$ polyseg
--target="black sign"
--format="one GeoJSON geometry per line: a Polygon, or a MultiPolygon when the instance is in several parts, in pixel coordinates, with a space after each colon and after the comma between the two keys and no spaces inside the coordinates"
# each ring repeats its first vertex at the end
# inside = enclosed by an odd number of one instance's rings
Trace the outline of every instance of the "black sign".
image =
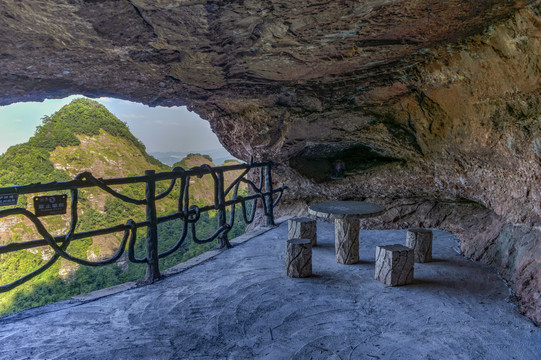
{"type": "Polygon", "coordinates": [[[18,201],[18,194],[6,194],[4,195],[0,195],[0,206],[3,206],[16,205],[18,201]]]}
{"type": "Polygon", "coordinates": [[[37,196],[33,198],[35,214],[37,216],[42,216],[62,214],[66,214],[67,204],[67,195],[52,195],[48,196],[37,196]]]}

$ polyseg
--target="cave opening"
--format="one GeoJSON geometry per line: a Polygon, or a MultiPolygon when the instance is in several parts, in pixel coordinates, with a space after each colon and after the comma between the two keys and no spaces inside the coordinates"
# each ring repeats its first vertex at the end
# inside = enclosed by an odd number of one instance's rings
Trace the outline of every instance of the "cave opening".
{"type": "MultiPolygon", "coordinates": [[[[92,100],[102,105],[121,121],[126,124],[135,137],[143,143],[147,152],[165,164],[171,166],[191,153],[205,155],[211,158],[216,166],[234,158],[222,145],[211,129],[210,124],[199,117],[196,113],[189,111],[185,106],[169,107],[151,107],[138,103],[110,97],[100,97],[92,100]]],[[[87,98],[81,95],[73,95],[60,99],[47,99],[42,102],[19,102],[0,107],[0,154],[4,153],[11,146],[27,142],[42,123],[43,119],[51,116],[76,99],[87,98]]]]}
{"type": "MultiPolygon", "coordinates": [[[[150,107],[142,104],[114,98],[89,98],[78,94],[61,99],[51,99],[40,102],[19,102],[0,107],[0,187],[10,191],[0,195],[0,210],[4,211],[0,219],[0,249],[8,249],[44,238],[30,218],[9,213],[13,209],[37,214],[44,229],[51,234],[68,234],[74,221],[78,224],[75,233],[95,232],[92,236],[82,237],[66,246],[66,252],[84,261],[97,262],[109,259],[124,247],[122,231],[106,233],[102,231],[133,221],[141,222],[147,216],[141,202],[146,196],[146,182],[123,183],[122,179],[157,173],[171,173],[173,167],[182,167],[186,170],[206,166],[233,165],[237,160],[224,149],[208,123],[185,107],[150,107]],[[116,180],[113,192],[135,200],[130,202],[99,187],[78,188],[73,192],[62,187],[62,183],[70,182],[86,172],[99,181],[116,180]],[[35,206],[44,198],[54,199],[54,207],[61,203],[62,211],[38,214],[35,206]],[[60,186],[55,190],[27,192],[12,189],[32,184],[60,186]]],[[[0,286],[5,286],[36,271],[42,271],[38,276],[0,296],[0,316],[123,283],[142,279],[147,265],[128,261],[124,255],[111,263],[96,267],[88,267],[68,261],[53,261],[53,251],[46,245],[18,251],[0,251],[0,286]],[[52,261],[50,267],[43,267],[47,261],[52,261]]],[[[189,178],[190,192],[181,188],[181,181],[159,180],[154,182],[155,191],[164,194],[155,208],[155,216],[162,217],[175,213],[180,199],[185,199],[190,204],[208,204],[214,201],[214,180],[210,174],[189,178]]],[[[161,268],[165,270],[217,246],[217,239],[204,244],[196,243],[194,235],[189,234],[173,256],[161,260],[161,268]]],[[[160,223],[157,229],[161,251],[171,249],[185,231],[176,218],[170,222],[160,223]]],[[[210,237],[218,226],[218,213],[214,210],[198,215],[197,234],[202,239],[210,237]]],[[[239,204],[234,223],[230,228],[229,235],[234,238],[244,233],[247,225],[241,221],[239,204]]],[[[140,231],[134,238],[136,257],[144,257],[144,232],[140,231]]],[[[224,181],[231,181],[233,177],[228,174],[224,181]]],[[[246,196],[245,187],[238,191],[246,196]]]]}

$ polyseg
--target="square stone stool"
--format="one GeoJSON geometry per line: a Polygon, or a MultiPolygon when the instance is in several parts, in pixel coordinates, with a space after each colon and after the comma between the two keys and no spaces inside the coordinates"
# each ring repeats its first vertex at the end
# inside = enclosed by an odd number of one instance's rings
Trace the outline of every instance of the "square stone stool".
{"type": "Polygon", "coordinates": [[[432,259],[432,246],[433,234],[431,230],[419,228],[408,229],[406,240],[406,246],[414,250],[414,261],[420,263],[430,262],[432,259]]]}
{"type": "Polygon", "coordinates": [[[286,250],[286,274],[290,277],[299,278],[310,277],[312,274],[312,247],[310,239],[291,239],[287,241],[286,250]]]}
{"type": "Polygon", "coordinates": [[[396,286],[409,284],[413,281],[414,267],[414,257],[413,250],[405,246],[398,244],[393,245],[376,246],[375,279],[391,286],[396,286]]]}
{"type": "Polygon", "coordinates": [[[288,220],[288,239],[302,238],[306,239],[310,239],[313,247],[317,245],[317,235],[316,231],[317,227],[316,222],[317,221],[310,218],[304,217],[296,217],[288,220]]]}

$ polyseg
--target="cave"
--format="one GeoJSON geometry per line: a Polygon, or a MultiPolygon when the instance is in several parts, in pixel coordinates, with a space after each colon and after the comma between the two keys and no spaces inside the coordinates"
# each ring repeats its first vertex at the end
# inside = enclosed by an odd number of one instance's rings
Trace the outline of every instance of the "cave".
{"type": "Polygon", "coordinates": [[[361,144],[345,144],[340,141],[338,146],[320,145],[308,146],[293,156],[289,159],[289,166],[303,176],[310,179],[316,183],[335,180],[339,180],[346,176],[350,177],[370,168],[387,164],[402,160],[384,156],[361,144]],[[343,176],[337,177],[335,173],[336,164],[342,163],[345,168],[343,176]]]}
{"type": "Polygon", "coordinates": [[[440,1],[436,0],[304,1],[287,2],[246,0],[241,2],[206,1],[94,0],[25,1],[5,0],[0,5],[0,106],[17,102],[34,101],[80,94],[90,97],[108,96],[156,106],[186,106],[208,121],[226,149],[238,159],[273,160],[276,164],[275,180],[290,186],[282,214],[304,214],[308,203],[324,199],[367,199],[388,207],[382,219],[366,221],[363,225],[375,228],[436,227],[451,231],[460,238],[463,255],[493,266],[509,282],[521,311],[541,325],[541,143],[541,0],[440,1]],[[328,165],[344,156],[353,169],[343,180],[328,180],[328,165]]]}

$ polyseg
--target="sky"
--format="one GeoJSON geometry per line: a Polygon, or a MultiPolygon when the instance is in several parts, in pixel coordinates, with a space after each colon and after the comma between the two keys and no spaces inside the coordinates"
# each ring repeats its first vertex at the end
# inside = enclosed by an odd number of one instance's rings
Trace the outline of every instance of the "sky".
{"type": "MultiPolygon", "coordinates": [[[[211,131],[209,123],[184,107],[150,107],[137,103],[111,98],[100,98],[95,100],[107,107],[111,112],[121,120],[127,123],[132,133],[145,144],[148,152],[200,152],[205,150],[218,149],[222,148],[215,134],[211,131]]],[[[73,95],[67,98],[47,100],[40,103],[34,102],[18,103],[6,106],[0,106],[0,154],[4,153],[10,146],[26,142],[34,133],[36,127],[41,124],[41,118],[45,115],[51,115],[74,99],[82,96],[73,95]]]]}

